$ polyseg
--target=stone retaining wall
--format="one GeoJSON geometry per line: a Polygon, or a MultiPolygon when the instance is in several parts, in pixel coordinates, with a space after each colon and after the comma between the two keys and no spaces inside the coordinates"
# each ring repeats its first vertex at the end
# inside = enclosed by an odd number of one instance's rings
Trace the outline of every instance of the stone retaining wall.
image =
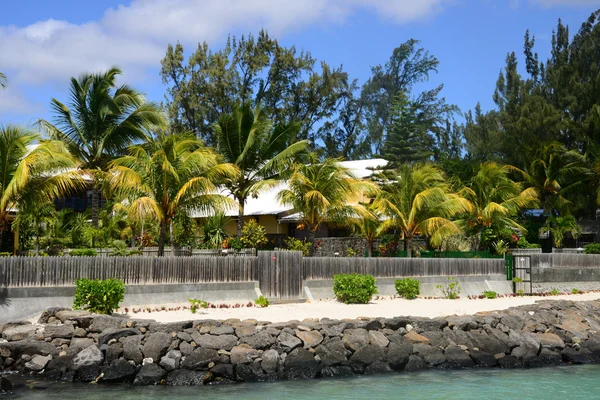
{"type": "Polygon", "coordinates": [[[600,362],[600,302],[544,301],[536,304],[514,308],[505,311],[432,319],[412,317],[349,320],[315,319],[282,323],[232,319],[223,321],[205,320],[160,324],[151,321],[92,315],[86,312],[61,309],[48,309],[39,320],[40,324],[16,323],[0,326],[3,339],[0,345],[0,370],[16,371],[54,380],[108,383],[121,382],[137,385],[197,385],[243,381],[267,381],[283,379],[307,379],[422,370],[488,367],[515,368],[600,362]]]}

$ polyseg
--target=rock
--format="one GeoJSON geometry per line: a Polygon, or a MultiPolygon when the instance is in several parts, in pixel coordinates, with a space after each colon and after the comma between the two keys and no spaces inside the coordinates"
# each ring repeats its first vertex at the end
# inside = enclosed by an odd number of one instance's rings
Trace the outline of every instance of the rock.
{"type": "Polygon", "coordinates": [[[190,333],[182,331],[183,332],[177,332],[177,338],[181,340],[181,341],[190,342],[193,340],[190,334],[190,333]]]}
{"type": "Polygon", "coordinates": [[[517,368],[522,366],[522,362],[521,362],[515,357],[511,355],[499,359],[498,361],[502,369],[503,368],[517,368]]]}
{"type": "Polygon", "coordinates": [[[129,328],[119,329],[109,328],[101,333],[98,337],[98,344],[100,345],[105,344],[112,340],[118,340],[124,337],[131,336],[140,335],[140,331],[136,329],[129,328]]]}
{"type": "Polygon", "coordinates": [[[587,364],[591,363],[590,353],[585,349],[577,349],[570,347],[566,347],[561,353],[563,361],[570,364],[587,364]]]}
{"type": "Polygon", "coordinates": [[[166,377],[166,385],[171,386],[199,386],[203,384],[203,378],[205,374],[204,372],[194,371],[184,369],[180,369],[169,372],[166,377]]]}
{"type": "Polygon", "coordinates": [[[213,335],[226,335],[224,334],[230,335],[234,333],[234,329],[232,326],[226,325],[223,325],[214,327],[210,330],[210,334],[213,335]]]}
{"type": "Polygon", "coordinates": [[[69,310],[71,309],[60,307],[51,307],[53,308],[49,308],[42,312],[41,316],[38,320],[38,324],[47,324],[49,319],[55,317],[56,313],[62,311],[69,310]]]}
{"type": "Polygon", "coordinates": [[[562,350],[565,346],[564,342],[558,335],[551,333],[537,333],[536,336],[540,342],[542,347],[552,350],[558,349],[562,350]]]}
{"type": "Polygon", "coordinates": [[[263,370],[267,373],[273,373],[277,372],[277,368],[279,360],[279,353],[275,350],[266,350],[262,355],[262,359],[261,366],[263,370]]]}
{"type": "Polygon", "coordinates": [[[101,373],[101,369],[99,365],[87,365],[81,367],[76,370],[74,376],[74,380],[85,382],[89,382],[94,381],[99,377],[101,373]]]}
{"type": "Polygon", "coordinates": [[[197,348],[181,363],[181,367],[185,369],[195,370],[207,367],[209,363],[217,361],[220,358],[216,350],[212,349],[197,348]]]}
{"type": "Polygon", "coordinates": [[[81,328],[75,328],[73,333],[73,337],[78,338],[85,338],[87,334],[87,332],[85,329],[81,328]]]}
{"type": "Polygon", "coordinates": [[[379,330],[384,328],[384,324],[382,323],[378,320],[373,320],[369,322],[368,322],[365,328],[368,331],[379,330]]]}
{"type": "Polygon", "coordinates": [[[94,317],[94,315],[87,311],[81,310],[72,310],[66,309],[55,313],[55,317],[63,323],[70,320],[76,322],[78,326],[85,329],[89,327],[94,317]]]}
{"type": "Polygon", "coordinates": [[[427,318],[413,318],[412,325],[422,331],[439,331],[448,326],[448,320],[440,318],[431,319],[427,318]]]}
{"type": "Polygon", "coordinates": [[[147,364],[142,367],[135,377],[132,385],[140,386],[159,385],[166,374],[166,371],[156,364],[147,364]]]}
{"type": "Polygon", "coordinates": [[[123,353],[123,347],[122,343],[113,343],[110,345],[108,345],[108,348],[105,353],[105,357],[106,363],[109,363],[116,359],[120,358],[123,353]]]}
{"type": "Polygon", "coordinates": [[[202,335],[197,333],[191,335],[193,340],[198,346],[203,347],[209,349],[220,350],[218,349],[231,350],[238,342],[238,338],[233,335],[223,334],[218,336],[206,334],[202,335]]]}
{"type": "Polygon", "coordinates": [[[74,332],[74,328],[72,324],[60,324],[56,325],[46,325],[44,328],[44,337],[53,339],[58,338],[72,339],[74,332]]]}
{"type": "Polygon", "coordinates": [[[296,336],[302,340],[305,348],[313,348],[320,344],[323,340],[323,335],[317,331],[306,331],[296,330],[296,336]]]}
{"type": "Polygon", "coordinates": [[[284,362],[285,370],[285,376],[289,379],[311,379],[316,377],[320,371],[320,364],[315,360],[313,355],[308,350],[301,348],[296,348],[288,354],[284,362]]]}
{"type": "Polygon", "coordinates": [[[11,381],[4,377],[0,377],[0,394],[3,393],[5,393],[12,392],[13,388],[11,381]]]}
{"type": "MultiPolygon", "coordinates": [[[[476,364],[476,365],[484,367],[493,367],[498,364],[498,360],[491,354],[487,352],[476,350],[470,350],[470,356],[476,364]]],[[[497,353],[503,355],[505,353],[497,353]]]]}
{"type": "Polygon", "coordinates": [[[551,350],[547,348],[542,348],[541,353],[540,351],[539,358],[540,366],[550,366],[559,365],[563,362],[560,353],[551,350]]]}
{"type": "Polygon", "coordinates": [[[400,328],[405,328],[408,323],[409,325],[410,321],[411,320],[407,317],[394,317],[396,318],[386,319],[384,322],[384,326],[389,329],[394,330],[394,331],[399,329],[400,328]]]}
{"type": "Polygon", "coordinates": [[[444,356],[446,357],[447,361],[451,366],[461,368],[470,368],[474,366],[474,362],[465,351],[458,346],[448,346],[444,351],[444,356]]]}
{"type": "Polygon", "coordinates": [[[278,336],[277,340],[281,346],[288,348],[290,351],[298,347],[302,346],[302,341],[295,336],[284,332],[283,332],[278,336]]]}
{"type": "Polygon", "coordinates": [[[49,355],[47,356],[34,355],[31,360],[25,364],[25,367],[30,370],[35,372],[42,371],[46,366],[52,359],[52,356],[49,355]]]}
{"type": "Polygon", "coordinates": [[[356,363],[361,364],[365,366],[369,365],[377,361],[381,361],[385,360],[386,356],[386,351],[381,347],[369,344],[360,349],[353,354],[350,358],[350,363],[352,364],[356,363]]]}
{"type": "Polygon", "coordinates": [[[20,341],[0,343],[0,351],[6,351],[10,352],[13,359],[16,359],[22,356],[23,354],[31,356],[36,355],[44,355],[42,356],[50,355],[54,356],[58,355],[58,351],[55,346],[47,342],[43,342],[36,340],[22,340],[20,341]]]}
{"type": "Polygon", "coordinates": [[[193,321],[178,321],[180,322],[162,323],[154,323],[148,326],[151,333],[158,332],[170,333],[182,331],[182,330],[192,328],[193,324],[193,321]]]}
{"type": "Polygon", "coordinates": [[[465,331],[469,331],[473,329],[477,329],[478,325],[473,316],[467,315],[462,315],[460,316],[453,316],[447,317],[448,327],[451,329],[456,329],[465,331]]]}
{"type": "Polygon", "coordinates": [[[240,342],[250,345],[253,349],[264,349],[271,346],[271,345],[275,344],[276,340],[272,335],[265,331],[261,331],[254,335],[248,336],[240,339],[240,342]]]}
{"type": "Polygon", "coordinates": [[[375,345],[379,347],[386,348],[389,343],[389,341],[382,332],[378,331],[374,331],[372,330],[367,332],[369,333],[370,344],[375,345]]]}
{"type": "Polygon", "coordinates": [[[179,348],[183,356],[187,356],[192,353],[192,352],[194,349],[191,344],[186,342],[181,342],[179,348]]]}
{"type": "Polygon", "coordinates": [[[115,360],[109,364],[102,367],[102,375],[103,373],[102,381],[111,382],[122,382],[131,381],[135,375],[135,370],[133,366],[129,363],[123,359],[115,360]]]}
{"type": "Polygon", "coordinates": [[[354,351],[357,351],[370,343],[370,338],[368,332],[364,329],[350,329],[345,331],[344,335],[342,340],[345,347],[354,351]]]}
{"type": "Polygon", "coordinates": [[[168,351],[166,355],[162,357],[159,364],[167,371],[171,371],[178,368],[182,357],[182,353],[177,350],[168,351]]]}
{"type": "Polygon", "coordinates": [[[411,355],[404,369],[405,371],[410,372],[426,369],[426,363],[420,357],[415,355],[411,355]]]}
{"type": "Polygon", "coordinates": [[[252,325],[243,325],[235,328],[235,333],[238,338],[241,338],[254,335],[256,332],[256,327],[252,325]]]}
{"type": "Polygon", "coordinates": [[[73,362],[73,369],[77,370],[82,367],[94,365],[99,365],[104,361],[104,356],[98,347],[94,345],[92,345],[81,351],[74,357],[73,362]]]}
{"type": "Polygon", "coordinates": [[[429,344],[430,340],[426,337],[419,334],[413,330],[404,335],[404,340],[410,343],[420,343],[429,344]]]}
{"type": "Polygon", "coordinates": [[[323,364],[327,366],[330,366],[346,362],[347,360],[346,355],[346,349],[342,341],[338,336],[333,338],[329,339],[324,342],[316,348],[316,352],[320,359],[323,364]]]}
{"type": "Polygon", "coordinates": [[[433,350],[427,354],[425,355],[419,354],[424,360],[424,361],[432,367],[436,367],[440,365],[442,365],[448,361],[446,357],[442,351],[438,348],[433,348],[433,350]]]}
{"type": "Polygon", "coordinates": [[[250,363],[258,357],[258,350],[242,345],[240,346],[236,346],[231,349],[231,363],[235,365],[235,364],[239,364],[250,363]]]}
{"type": "Polygon", "coordinates": [[[218,364],[213,367],[210,371],[215,377],[219,377],[228,379],[233,380],[235,379],[234,369],[233,365],[229,364],[218,364]]]}
{"type": "Polygon", "coordinates": [[[4,329],[2,333],[2,337],[9,341],[13,341],[32,340],[38,338],[37,331],[39,327],[36,325],[26,324],[28,325],[20,325],[4,329]]]}
{"type": "Polygon", "coordinates": [[[72,362],[75,355],[67,355],[65,356],[60,356],[51,360],[46,366],[44,372],[44,378],[49,380],[62,381],[73,381],[75,373],[72,367],[72,362]]]}
{"type": "Polygon", "coordinates": [[[137,335],[133,336],[122,337],[120,340],[123,346],[123,357],[127,360],[131,360],[137,365],[141,364],[143,359],[143,355],[141,349],[141,343],[144,335],[137,335]]]}
{"type": "Polygon", "coordinates": [[[245,364],[239,364],[234,367],[235,375],[235,379],[239,381],[246,382],[257,382],[260,378],[256,371],[252,367],[251,365],[245,364]]]}
{"type": "Polygon", "coordinates": [[[394,343],[395,342],[390,342],[387,354],[387,359],[389,364],[392,369],[397,370],[402,370],[407,364],[411,355],[412,349],[412,345],[404,342],[394,343]]]}
{"type": "Polygon", "coordinates": [[[117,329],[121,328],[121,325],[125,323],[126,319],[112,316],[102,315],[94,316],[93,321],[89,327],[89,331],[95,333],[100,333],[108,329],[117,329]]]}
{"type": "Polygon", "coordinates": [[[345,378],[354,377],[355,374],[352,368],[348,366],[326,366],[321,371],[321,376],[325,378],[345,378]]]}
{"type": "Polygon", "coordinates": [[[161,357],[166,354],[166,352],[170,345],[173,339],[172,335],[165,332],[155,332],[146,337],[145,343],[142,350],[143,354],[145,358],[151,358],[154,360],[160,360],[161,357]]]}
{"type": "Polygon", "coordinates": [[[376,361],[365,368],[364,374],[367,375],[372,375],[386,373],[392,372],[392,370],[388,364],[382,361],[376,361]]]}
{"type": "Polygon", "coordinates": [[[541,344],[539,339],[535,334],[527,332],[522,332],[510,331],[509,337],[520,345],[516,347],[511,351],[511,355],[515,357],[519,360],[522,360],[526,362],[536,359],[540,349],[541,344]]]}
{"type": "Polygon", "coordinates": [[[509,315],[505,315],[505,316],[501,318],[500,322],[504,325],[514,330],[520,331],[524,327],[525,323],[525,319],[524,316],[514,315],[515,314],[511,314],[509,315]]]}

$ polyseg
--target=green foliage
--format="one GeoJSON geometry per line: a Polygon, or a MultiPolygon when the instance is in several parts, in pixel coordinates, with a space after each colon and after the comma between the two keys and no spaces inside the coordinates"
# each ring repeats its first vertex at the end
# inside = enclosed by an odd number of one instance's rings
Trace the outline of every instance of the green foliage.
{"type": "Polygon", "coordinates": [[[112,244],[112,251],[109,256],[119,256],[124,257],[143,254],[141,253],[143,252],[136,250],[129,250],[126,242],[122,240],[114,240],[112,244]]]}
{"type": "Polygon", "coordinates": [[[350,247],[346,249],[346,256],[349,257],[356,257],[358,253],[357,251],[350,247]]]}
{"type": "Polygon", "coordinates": [[[551,295],[555,296],[560,294],[560,293],[557,289],[553,289],[550,293],[551,293],[551,295]]]}
{"type": "Polygon", "coordinates": [[[94,249],[73,249],[69,251],[69,255],[72,256],[97,256],[97,251],[94,249]]]}
{"type": "Polygon", "coordinates": [[[456,299],[459,297],[461,289],[458,281],[453,277],[448,277],[446,285],[438,285],[435,287],[443,292],[445,298],[450,299],[456,299]]]}
{"type": "Polygon", "coordinates": [[[0,257],[7,257],[12,256],[12,253],[8,252],[0,252],[0,257]]]}
{"type": "Polygon", "coordinates": [[[523,281],[523,279],[519,277],[514,277],[512,280],[512,282],[517,283],[522,283],[523,281]]]}
{"type": "Polygon", "coordinates": [[[585,245],[584,248],[584,253],[587,254],[600,254],[600,243],[590,243],[592,244],[585,245]]]}
{"type": "Polygon", "coordinates": [[[567,216],[550,217],[546,220],[546,224],[541,228],[540,233],[549,232],[551,235],[556,248],[561,248],[564,237],[568,232],[575,240],[581,232],[581,228],[575,218],[571,215],[567,216]]]}
{"type": "Polygon", "coordinates": [[[352,274],[342,274],[334,275],[334,284],[333,289],[334,293],[339,300],[347,304],[368,304],[372,297],[374,295],[378,293],[374,277],[370,275],[363,275],[354,273],[352,274]]]}
{"type": "Polygon", "coordinates": [[[234,237],[229,237],[231,238],[227,238],[222,244],[222,248],[229,248],[237,250],[240,250],[244,248],[244,244],[242,240],[238,238],[234,237]]]}
{"type": "Polygon", "coordinates": [[[536,248],[541,248],[541,245],[536,243],[529,243],[526,237],[525,236],[521,236],[523,237],[520,237],[517,243],[517,248],[531,249],[536,248]]]}
{"type": "Polygon", "coordinates": [[[243,225],[242,232],[241,241],[243,245],[247,248],[259,248],[265,245],[268,241],[266,237],[266,231],[265,226],[260,225],[256,220],[252,219],[243,225]]]}
{"type": "Polygon", "coordinates": [[[582,294],[582,291],[576,288],[573,288],[571,291],[572,294],[582,294]]]}
{"type": "Polygon", "coordinates": [[[415,279],[407,278],[403,278],[405,279],[395,280],[395,287],[398,295],[407,299],[415,299],[420,293],[420,281],[415,279]]]}
{"type": "Polygon", "coordinates": [[[293,251],[301,251],[304,257],[309,255],[310,243],[305,240],[295,239],[297,238],[291,237],[285,237],[284,242],[286,249],[293,251]]]}
{"type": "Polygon", "coordinates": [[[255,304],[259,306],[264,308],[269,306],[270,305],[270,301],[265,296],[261,296],[255,300],[255,304]]]}
{"type": "Polygon", "coordinates": [[[483,294],[484,297],[488,299],[493,299],[497,298],[497,292],[493,291],[484,291],[483,294]]]}
{"type": "Polygon", "coordinates": [[[503,256],[509,251],[509,247],[507,243],[500,239],[500,240],[497,241],[493,243],[493,247],[496,254],[502,256],[503,256]]]}
{"type": "Polygon", "coordinates": [[[523,297],[524,295],[524,291],[523,289],[519,289],[518,291],[517,289],[517,294],[519,297],[523,297]]]}
{"type": "Polygon", "coordinates": [[[115,310],[119,308],[119,303],[124,300],[125,286],[121,280],[115,279],[98,280],[80,279],[76,281],[76,289],[73,307],[75,309],[84,309],[93,313],[110,314],[115,310]]]}
{"type": "Polygon", "coordinates": [[[206,301],[199,299],[191,298],[187,300],[190,304],[190,311],[194,314],[201,308],[205,309],[208,308],[208,304],[206,301]]]}
{"type": "Polygon", "coordinates": [[[213,248],[219,248],[223,242],[227,239],[227,233],[225,228],[232,220],[231,218],[225,215],[225,213],[218,211],[206,219],[203,226],[204,234],[204,242],[208,244],[213,248]]]}

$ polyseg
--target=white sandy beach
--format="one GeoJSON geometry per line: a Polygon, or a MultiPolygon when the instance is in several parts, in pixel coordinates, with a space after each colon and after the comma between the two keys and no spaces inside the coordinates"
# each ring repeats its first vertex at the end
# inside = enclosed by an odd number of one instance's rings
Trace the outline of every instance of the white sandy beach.
{"type": "MultiPolygon", "coordinates": [[[[338,319],[367,317],[371,318],[403,316],[438,317],[442,316],[472,314],[479,312],[501,310],[520,305],[532,304],[541,300],[562,300],[583,301],[596,300],[600,299],[600,293],[588,293],[579,295],[565,295],[541,297],[537,296],[471,300],[467,299],[448,300],[444,299],[418,299],[412,300],[398,299],[376,300],[367,305],[348,305],[331,300],[299,304],[272,305],[266,308],[251,307],[222,309],[211,309],[201,310],[194,314],[187,310],[174,311],[142,312],[134,313],[130,310],[141,307],[157,307],[153,305],[147,305],[136,307],[129,307],[129,317],[137,319],[151,319],[160,322],[171,322],[202,319],[211,319],[222,320],[231,318],[246,319],[255,319],[260,321],[281,322],[314,318],[326,318],[338,319]]],[[[166,304],[161,306],[170,308],[189,304],[166,304]]]]}

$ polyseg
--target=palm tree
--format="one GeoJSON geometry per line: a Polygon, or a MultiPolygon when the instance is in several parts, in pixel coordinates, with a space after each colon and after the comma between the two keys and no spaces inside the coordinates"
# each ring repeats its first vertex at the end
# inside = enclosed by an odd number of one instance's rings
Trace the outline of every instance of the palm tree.
{"type": "Polygon", "coordinates": [[[134,220],[138,220],[142,217],[153,217],[159,222],[159,256],[163,256],[167,227],[170,227],[171,245],[173,249],[173,221],[179,212],[200,211],[213,211],[220,208],[233,206],[234,201],[218,193],[217,184],[237,173],[237,169],[232,164],[221,164],[217,154],[205,146],[194,135],[185,133],[175,134],[159,133],[148,139],[145,143],[131,147],[128,154],[111,162],[111,188],[131,199],[130,211],[134,220]]]}
{"type": "Polygon", "coordinates": [[[8,224],[9,213],[19,208],[33,212],[41,204],[46,204],[56,198],[83,187],[83,181],[81,177],[74,169],[78,166],[77,160],[70,155],[66,147],[62,142],[53,140],[43,140],[39,135],[28,128],[11,125],[0,126],[0,232],[4,232],[8,224]]]}
{"type": "Polygon", "coordinates": [[[5,88],[7,85],[8,81],[6,75],[4,73],[0,72],[0,88],[5,88]]]}
{"type": "Polygon", "coordinates": [[[274,185],[281,179],[281,172],[291,165],[295,156],[306,149],[308,141],[291,142],[296,137],[301,124],[293,123],[274,127],[260,107],[252,109],[250,103],[245,103],[234,109],[233,113],[224,115],[220,118],[216,126],[217,149],[224,157],[226,161],[237,166],[238,170],[237,174],[224,182],[225,186],[239,203],[239,212],[237,224],[237,238],[241,237],[244,220],[243,221],[245,203],[250,196],[256,196],[261,189],[274,185]]]}
{"type": "Polygon", "coordinates": [[[367,206],[368,213],[356,218],[349,218],[349,224],[357,235],[364,238],[367,242],[367,247],[368,257],[372,257],[374,242],[377,239],[386,231],[386,227],[378,213],[371,207],[367,206]]]}
{"type": "Polygon", "coordinates": [[[444,237],[461,232],[459,226],[450,219],[469,210],[469,205],[466,200],[455,194],[450,193],[450,188],[441,169],[428,164],[422,165],[401,165],[398,169],[381,173],[375,178],[381,182],[381,192],[374,202],[374,207],[386,218],[384,222],[384,229],[396,229],[401,234],[408,257],[412,256],[413,240],[418,236],[425,236],[430,238],[431,245],[438,246],[444,237]]]}
{"type": "Polygon", "coordinates": [[[514,168],[507,166],[503,166],[493,162],[487,162],[479,166],[475,174],[466,187],[458,193],[468,201],[468,210],[457,222],[465,232],[474,233],[476,237],[474,247],[479,248],[484,229],[492,227],[517,229],[521,231],[526,231],[517,221],[518,212],[525,208],[538,206],[538,196],[535,188],[523,189],[522,184],[514,181],[510,177],[510,173],[514,168]]]}
{"type": "Polygon", "coordinates": [[[321,162],[315,154],[311,154],[309,164],[296,164],[292,169],[291,175],[288,181],[288,188],[281,191],[278,195],[278,199],[282,204],[292,206],[295,211],[300,213],[303,223],[309,232],[310,254],[314,253],[315,234],[320,225],[326,222],[345,222],[349,218],[359,217],[368,213],[363,206],[358,203],[365,197],[375,195],[377,191],[376,187],[373,183],[359,180],[346,168],[339,164],[340,159],[327,159],[321,162]]]}
{"type": "Polygon", "coordinates": [[[226,226],[231,220],[231,218],[227,216],[221,211],[215,213],[204,221],[203,229],[204,233],[204,242],[208,244],[213,248],[218,248],[227,238],[226,226]]]}
{"type": "Polygon", "coordinates": [[[51,202],[47,202],[42,204],[31,202],[21,202],[17,215],[13,222],[13,226],[17,227],[20,231],[28,227],[34,231],[35,241],[35,255],[38,256],[40,252],[40,240],[45,231],[48,232],[51,224],[56,216],[55,205],[51,202]]]}
{"type": "Polygon", "coordinates": [[[166,123],[159,106],[151,102],[146,102],[143,95],[127,85],[117,86],[116,81],[122,70],[114,67],[103,73],[87,74],[71,79],[69,103],[65,105],[56,99],[52,99],[51,107],[55,115],[54,125],[42,119],[40,123],[52,138],[64,141],[70,152],[80,160],[81,166],[88,174],[92,180],[92,225],[98,228],[98,217],[100,201],[100,190],[103,173],[107,171],[109,161],[124,154],[127,148],[134,142],[144,140],[149,129],[164,127],[166,123]]]}
{"type": "Polygon", "coordinates": [[[590,176],[590,171],[585,165],[585,157],[574,150],[567,150],[565,146],[559,143],[553,142],[544,146],[539,150],[523,175],[526,181],[536,192],[541,205],[548,216],[556,212],[566,214],[573,203],[568,198],[584,187],[586,178],[590,176]]]}
{"type": "Polygon", "coordinates": [[[572,216],[557,216],[559,217],[550,216],[546,221],[545,225],[539,230],[543,233],[548,231],[551,235],[556,248],[561,248],[565,234],[570,233],[575,240],[581,233],[581,228],[576,219],[572,216]]]}

